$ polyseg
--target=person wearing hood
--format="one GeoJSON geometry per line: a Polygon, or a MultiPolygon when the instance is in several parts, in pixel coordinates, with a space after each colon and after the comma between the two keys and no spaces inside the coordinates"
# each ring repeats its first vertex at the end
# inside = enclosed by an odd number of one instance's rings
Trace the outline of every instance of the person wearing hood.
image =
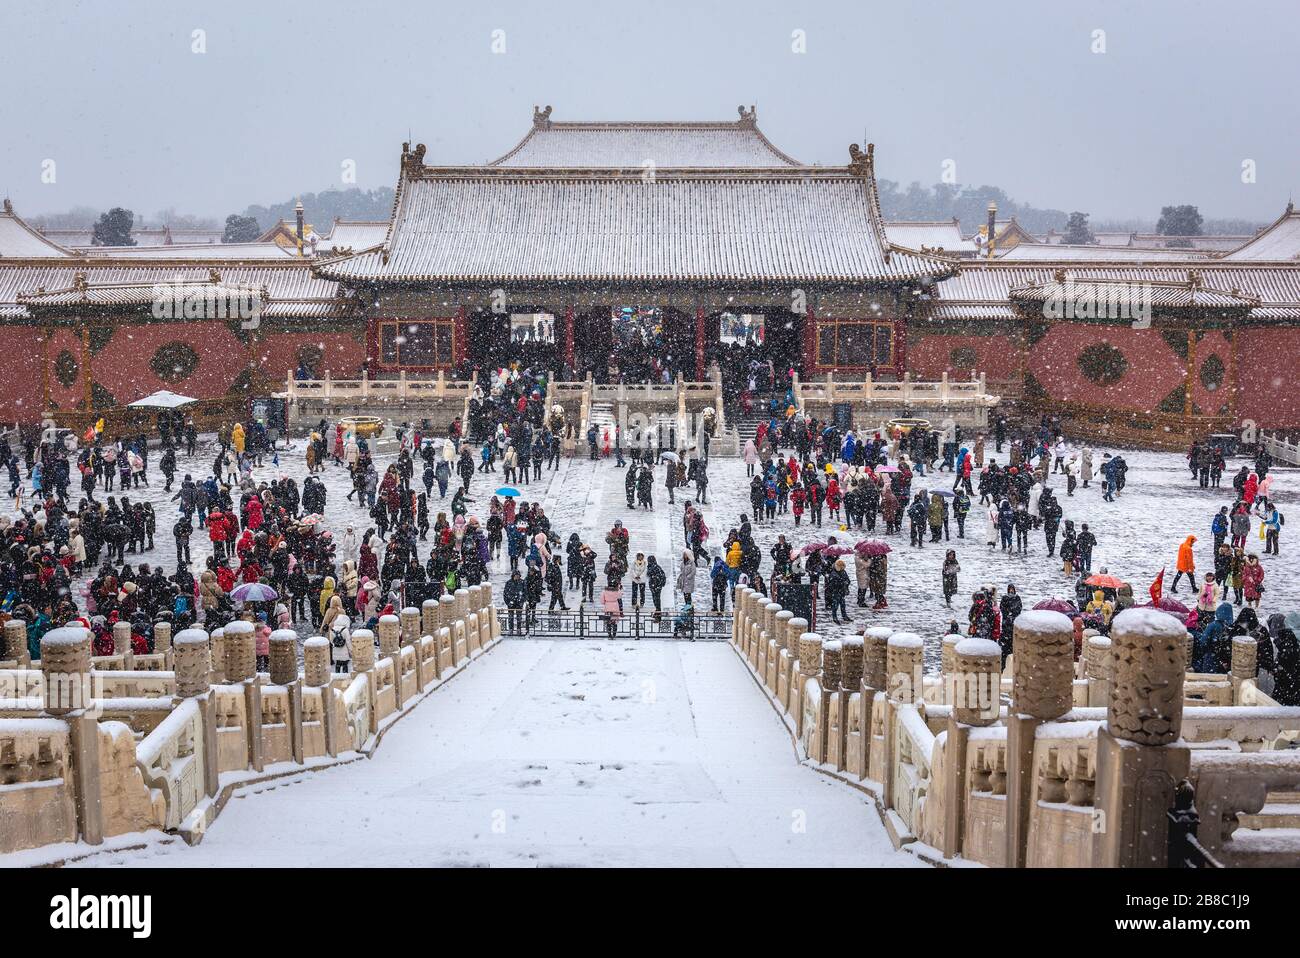
{"type": "Polygon", "coordinates": [[[632,591],[632,605],[635,610],[639,610],[645,605],[646,595],[646,587],[648,571],[648,563],[643,553],[638,552],[630,568],[630,576],[632,591]]]}
{"type": "Polygon", "coordinates": [[[1286,706],[1300,706],[1300,641],[1296,638],[1300,630],[1300,613],[1291,612],[1282,617],[1270,616],[1269,629],[1272,634],[1275,647],[1274,681],[1271,696],[1278,704],[1286,706]],[[1273,633],[1275,617],[1282,620],[1276,624],[1276,632],[1273,633]]]}
{"type": "Polygon", "coordinates": [[[1097,590],[1092,593],[1092,599],[1088,602],[1083,611],[1085,616],[1095,616],[1099,618],[1102,624],[1103,628],[1108,627],[1115,608],[1112,603],[1106,599],[1103,591],[1097,590]]]}
{"type": "Polygon", "coordinates": [[[730,580],[729,570],[727,565],[720,556],[715,556],[712,568],[710,572],[711,586],[711,611],[721,613],[726,611],[726,596],[730,580]]]}
{"type": "Polygon", "coordinates": [[[675,584],[676,589],[686,599],[692,596],[695,585],[695,563],[691,551],[683,551],[682,564],[677,576],[675,584]]]}
{"type": "Polygon", "coordinates": [[[942,582],[942,588],[945,604],[951,608],[952,597],[958,592],[958,575],[960,568],[955,551],[950,549],[946,554],[941,570],[942,582]]]}
{"type": "Polygon", "coordinates": [[[663,569],[658,563],[655,556],[651,555],[646,559],[646,576],[651,599],[655,610],[654,614],[657,620],[661,614],[662,589],[666,586],[666,575],[663,569]]]}
{"type": "Polygon", "coordinates": [[[1233,609],[1230,603],[1220,602],[1211,617],[1198,617],[1203,621],[1208,620],[1195,637],[1193,648],[1193,672],[1227,674],[1231,668],[1231,629],[1233,625],[1233,609]]]}
{"type": "Polygon", "coordinates": [[[1195,588],[1195,568],[1193,547],[1197,540],[1194,535],[1188,535],[1178,549],[1176,567],[1176,574],[1170,590],[1171,595],[1177,593],[1178,584],[1185,575],[1189,582],[1195,588]]]}
{"type": "Polygon", "coordinates": [[[1263,582],[1265,575],[1265,571],[1256,554],[1251,553],[1246,556],[1241,575],[1243,591],[1247,607],[1257,608],[1264,592],[1263,582]]]}
{"type": "Polygon", "coordinates": [[[870,586],[870,560],[863,553],[854,551],[854,569],[857,592],[857,607],[862,608],[867,608],[866,596],[870,586]]]}

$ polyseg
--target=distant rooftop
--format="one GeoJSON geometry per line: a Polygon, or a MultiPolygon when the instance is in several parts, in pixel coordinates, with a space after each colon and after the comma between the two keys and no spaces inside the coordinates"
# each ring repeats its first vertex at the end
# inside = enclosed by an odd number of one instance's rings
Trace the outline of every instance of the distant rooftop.
{"type": "Polygon", "coordinates": [[[587,122],[551,120],[552,106],[534,109],[533,127],[509,153],[489,162],[487,166],[525,168],[644,168],[648,162],[656,168],[747,168],[796,167],[804,165],[775,147],[757,127],[755,107],[739,107],[736,121],[672,122],[657,121],[587,122]]]}

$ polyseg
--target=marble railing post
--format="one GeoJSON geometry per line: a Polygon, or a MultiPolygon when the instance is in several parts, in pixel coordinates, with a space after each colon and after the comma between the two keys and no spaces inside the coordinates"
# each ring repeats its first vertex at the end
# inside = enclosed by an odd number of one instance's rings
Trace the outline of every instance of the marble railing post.
{"type": "Polygon", "coordinates": [[[940,785],[944,790],[944,827],[942,852],[947,859],[955,857],[961,853],[965,813],[966,781],[966,761],[970,726],[991,726],[997,722],[1000,712],[1001,651],[997,643],[990,640],[966,638],[953,645],[953,681],[951,687],[953,709],[949,717],[944,779],[940,785]]]}
{"type": "Polygon", "coordinates": [[[210,689],[212,672],[210,639],[206,632],[198,628],[181,630],[175,637],[172,646],[176,683],[176,699],[194,698],[202,716],[202,740],[204,791],[208,797],[215,797],[219,789],[219,762],[215,702],[210,689]]]}
{"type": "Polygon", "coordinates": [[[305,640],[303,647],[304,661],[303,665],[304,681],[307,686],[319,688],[322,707],[322,719],[326,752],[330,757],[338,754],[335,706],[331,674],[331,651],[329,640],[319,635],[305,640]]]}
{"type": "Polygon", "coordinates": [[[800,667],[799,660],[801,651],[800,640],[801,636],[809,631],[809,621],[799,617],[792,617],[787,624],[787,647],[789,651],[786,701],[782,703],[786,708],[787,712],[798,721],[797,716],[800,710],[802,691],[799,676],[800,667]]]}
{"type": "Polygon", "coordinates": [[[941,685],[942,703],[951,705],[954,701],[954,692],[953,687],[956,677],[956,669],[955,646],[963,637],[957,634],[944,634],[941,640],[941,685]]]}
{"type": "Polygon", "coordinates": [[[448,634],[450,641],[450,656],[451,668],[455,668],[458,663],[455,646],[455,632],[453,624],[457,620],[456,609],[456,600],[450,595],[444,594],[440,599],[440,607],[441,611],[440,618],[441,627],[448,629],[448,634]]]}
{"type": "Polygon", "coordinates": [[[484,606],[484,611],[487,617],[490,642],[495,642],[501,635],[501,625],[499,615],[494,601],[492,584],[486,581],[482,586],[482,594],[484,606]]]}
{"type": "Polygon", "coordinates": [[[390,614],[380,617],[378,624],[378,635],[380,647],[379,658],[389,658],[393,669],[395,697],[395,709],[400,710],[403,702],[401,676],[400,635],[400,621],[398,616],[390,614]]]}
{"type": "Polygon", "coordinates": [[[41,667],[43,683],[44,711],[66,721],[70,734],[74,800],[81,839],[89,844],[101,844],[103,839],[98,723],[91,681],[91,631],[79,626],[69,626],[48,631],[41,639],[41,667]]]}
{"type": "Polygon", "coordinates": [[[210,657],[212,669],[212,684],[223,684],[226,680],[226,672],[224,627],[212,631],[209,636],[210,646],[210,657]]]}
{"type": "MultiPolygon", "coordinates": [[[[376,704],[376,688],[375,677],[373,673],[376,661],[375,648],[375,634],[369,629],[357,629],[350,632],[350,650],[353,673],[364,675],[366,681],[370,731],[372,734],[378,731],[378,720],[376,704]]],[[[356,743],[358,747],[362,743],[356,743]]]]}
{"type": "Polygon", "coordinates": [[[1093,865],[1101,867],[1167,867],[1168,808],[1172,807],[1176,786],[1190,774],[1190,749],[1181,740],[1184,680],[1186,668],[1185,627],[1175,618],[1156,609],[1134,608],[1117,613],[1111,624],[1113,682],[1106,725],[1098,732],[1093,865]]]}
{"type": "Polygon", "coordinates": [[[113,625],[112,634],[114,645],[114,655],[123,657],[123,670],[131,670],[134,664],[131,637],[131,623],[127,621],[119,621],[113,625]]]}
{"type": "Polygon", "coordinates": [[[1230,678],[1233,690],[1234,704],[1239,701],[1242,682],[1256,679],[1258,671],[1258,655],[1257,640],[1248,636],[1237,636],[1232,639],[1231,652],[1230,678]]]}
{"type": "Polygon", "coordinates": [[[261,689],[256,673],[255,628],[252,622],[238,620],[227,624],[224,628],[226,682],[230,684],[242,684],[244,689],[246,730],[251,768],[259,772],[263,770],[263,757],[261,726],[261,689]]]}
{"type": "Polygon", "coordinates": [[[5,648],[2,658],[15,661],[18,668],[27,668],[31,667],[30,652],[27,642],[26,622],[21,619],[10,619],[4,623],[3,632],[5,648]]]}
{"type": "Polygon", "coordinates": [[[441,678],[441,662],[439,652],[438,636],[441,625],[441,607],[439,601],[435,599],[425,599],[421,607],[421,634],[433,637],[433,678],[441,678]]]}
{"type": "Polygon", "coordinates": [[[1088,684],[1088,707],[1108,707],[1113,680],[1112,655],[1112,643],[1109,637],[1097,635],[1087,638],[1084,649],[1084,674],[1088,684]]]}
{"type": "Polygon", "coordinates": [[[291,629],[273,631],[269,639],[270,677],[271,684],[285,687],[289,694],[289,718],[291,741],[291,753],[295,762],[301,765],[304,760],[302,686],[297,664],[297,633],[291,629]]]}
{"type": "Polygon", "coordinates": [[[1013,636],[1015,661],[1012,702],[1007,721],[1006,863],[1007,867],[1025,867],[1032,787],[1033,755],[1037,726],[1068,713],[1072,706],[1074,667],[1073,623],[1066,615],[1048,610],[1031,610],[1016,617],[1013,636]]]}
{"type": "Polygon", "coordinates": [[[885,681],[886,700],[884,704],[883,729],[882,799],[886,808],[893,808],[896,791],[893,770],[893,756],[895,749],[894,717],[897,707],[921,703],[923,675],[923,641],[919,635],[906,632],[896,632],[889,636],[886,644],[885,681]]]}
{"type": "Polygon", "coordinates": [[[172,623],[164,621],[155,622],[153,628],[154,644],[153,648],[155,653],[160,653],[164,655],[164,668],[175,670],[174,657],[172,646],[172,623]]]}

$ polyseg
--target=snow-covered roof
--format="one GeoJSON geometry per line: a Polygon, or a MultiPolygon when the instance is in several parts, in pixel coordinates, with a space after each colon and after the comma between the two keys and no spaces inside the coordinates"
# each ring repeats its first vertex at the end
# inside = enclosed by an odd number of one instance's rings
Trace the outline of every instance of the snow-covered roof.
{"type": "Polygon", "coordinates": [[[1225,255],[1223,259],[1227,261],[1294,261],[1300,258],[1300,214],[1295,209],[1293,203],[1288,203],[1287,209],[1281,217],[1239,248],[1225,255]]]}
{"type": "Polygon", "coordinates": [[[908,249],[919,250],[923,248],[934,250],[941,248],[944,252],[954,254],[975,253],[978,247],[970,240],[962,237],[959,222],[955,220],[928,222],[889,222],[885,224],[886,233],[891,243],[908,249]]]}
{"type": "Polygon", "coordinates": [[[206,283],[187,279],[156,282],[117,282],[91,283],[86,280],[84,273],[77,273],[71,286],[54,290],[40,290],[17,294],[18,303],[30,307],[70,307],[87,306],[113,309],[151,306],[162,293],[172,300],[199,300],[215,297],[228,301],[234,301],[249,295],[263,304],[269,295],[264,287],[223,282],[214,270],[206,283]]]}
{"type": "MultiPolygon", "coordinates": [[[[31,315],[20,295],[67,290],[83,281],[89,286],[136,284],[151,285],[180,281],[211,283],[213,270],[209,264],[182,264],[160,265],[148,262],[112,263],[82,259],[72,259],[62,262],[0,264],[0,319],[22,319],[31,315]]],[[[261,314],[264,319],[287,318],[301,319],[330,318],[348,312],[350,301],[339,296],[339,284],[313,275],[306,260],[287,260],[281,265],[232,265],[223,263],[218,267],[221,281],[230,285],[266,288],[269,297],[261,314]]]]}
{"type": "Polygon", "coordinates": [[[160,408],[173,409],[196,402],[198,400],[167,390],[160,390],[128,404],[133,407],[160,408]]]}
{"type": "Polygon", "coordinates": [[[335,219],[329,234],[320,238],[317,244],[317,253],[347,250],[357,251],[367,249],[381,243],[385,240],[390,223],[388,220],[378,221],[347,221],[335,219]]]}
{"type": "Polygon", "coordinates": [[[891,246],[879,210],[871,147],[864,151],[853,145],[849,167],[728,170],[658,170],[652,178],[615,169],[586,171],[423,166],[423,146],[404,154],[393,226],[383,245],[316,265],[317,273],[330,279],[438,283],[497,281],[588,282],[899,282],[950,274],[955,261],[891,246]]]}
{"type": "Polygon", "coordinates": [[[1068,269],[1077,282],[1110,281],[1157,284],[1180,284],[1189,282],[1195,272],[1201,287],[1256,301],[1247,315],[1251,321],[1300,321],[1300,269],[1282,264],[1228,264],[1221,260],[1160,264],[1108,263],[1025,263],[981,260],[963,262],[956,276],[939,281],[932,303],[931,314],[938,319],[1004,320],[1015,318],[1016,312],[1011,301],[1011,290],[1055,281],[1060,270],[1068,269]]]}
{"type": "Polygon", "coordinates": [[[552,108],[534,109],[533,127],[511,151],[487,164],[493,167],[538,168],[604,168],[641,169],[648,163],[657,168],[675,167],[718,168],[794,167],[803,165],[775,147],[757,127],[755,108],[738,108],[739,118],[734,121],[685,122],[582,122],[550,120],[552,108]]]}
{"type": "MultiPolygon", "coordinates": [[[[225,231],[217,228],[197,228],[164,226],[158,227],[132,228],[130,236],[138,246],[159,246],[175,244],[189,245],[198,244],[220,244],[225,231]]],[[[93,247],[93,228],[73,228],[51,227],[40,229],[41,234],[66,247],[93,247]]]]}
{"type": "Polygon", "coordinates": [[[251,260],[260,259],[281,260],[296,256],[296,252],[271,242],[247,242],[249,243],[210,244],[206,243],[124,247],[120,246],[94,246],[75,249],[76,255],[92,258],[176,260],[251,260]]]}
{"type": "Polygon", "coordinates": [[[5,198],[0,216],[0,258],[65,258],[74,255],[71,251],[44,236],[16,215],[9,200],[5,198]]]}
{"type": "Polygon", "coordinates": [[[1143,262],[1205,260],[1212,259],[1214,254],[1208,250],[1120,247],[1087,244],[1083,245],[1033,243],[1021,243],[1003,250],[995,249],[995,258],[1006,261],[1051,261],[1056,262],[1079,261],[1126,262],[1143,262]]]}
{"type": "Polygon", "coordinates": [[[1050,280],[1033,282],[1013,287],[1009,290],[1010,300],[1034,303],[1051,301],[1064,302],[1076,298],[1085,291],[1096,295],[1104,301],[1119,304],[1148,303],[1157,309],[1248,309],[1257,303],[1256,299],[1235,292],[1205,287],[1198,273],[1193,272],[1186,280],[1148,281],[1106,277],[1081,279],[1063,270],[1057,270],[1050,280]]]}

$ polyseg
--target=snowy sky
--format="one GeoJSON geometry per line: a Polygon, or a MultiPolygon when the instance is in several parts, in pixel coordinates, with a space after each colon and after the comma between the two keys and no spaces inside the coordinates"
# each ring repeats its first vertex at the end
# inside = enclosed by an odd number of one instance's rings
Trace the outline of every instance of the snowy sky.
{"type": "Polygon", "coordinates": [[[865,135],[876,143],[880,176],[934,184],[950,159],[962,184],[997,184],[1022,201],[1107,216],[1155,217],[1163,203],[1196,202],[1206,216],[1276,217],[1300,181],[1300,130],[1294,93],[1300,73],[1291,45],[1298,15],[1294,0],[1100,2],[847,0],[806,5],[757,0],[596,4],[557,0],[548,3],[223,0],[218,4],[156,0],[57,3],[9,0],[0,9],[7,91],[0,108],[6,144],[0,155],[0,188],[26,214],[121,203],[147,214],[169,207],[213,216],[340,184],[343,161],[355,160],[357,186],[393,185],[401,141],[409,135],[429,145],[429,162],[480,162],[506,151],[528,129],[533,103],[555,105],[555,119],[734,119],[737,104],[758,104],[760,125],[777,145],[805,162],[845,163],[848,143],[865,135]],[[1244,160],[1256,161],[1257,183],[1242,184],[1244,160]],[[193,53],[195,30],[205,30],[206,53],[193,53]],[[46,160],[55,160],[55,183],[41,182],[46,160]],[[806,53],[793,52],[795,30],[804,31],[806,53]],[[1105,53],[1093,53],[1095,30],[1104,30],[1105,53]],[[504,52],[492,52],[497,30],[504,31],[504,52]]]}

